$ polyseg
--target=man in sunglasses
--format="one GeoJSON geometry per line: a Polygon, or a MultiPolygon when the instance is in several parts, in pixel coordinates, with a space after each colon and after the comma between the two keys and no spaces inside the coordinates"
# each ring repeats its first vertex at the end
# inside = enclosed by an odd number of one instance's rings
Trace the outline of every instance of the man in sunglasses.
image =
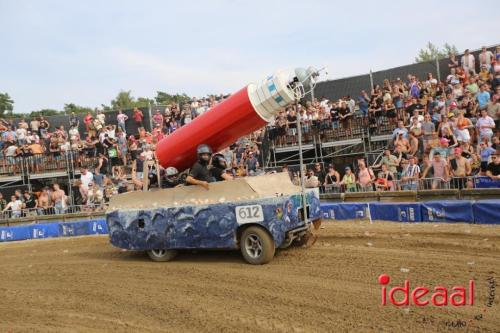
{"type": "Polygon", "coordinates": [[[500,180],[500,150],[496,150],[491,156],[491,161],[487,166],[486,175],[492,179],[495,180],[500,180]]]}

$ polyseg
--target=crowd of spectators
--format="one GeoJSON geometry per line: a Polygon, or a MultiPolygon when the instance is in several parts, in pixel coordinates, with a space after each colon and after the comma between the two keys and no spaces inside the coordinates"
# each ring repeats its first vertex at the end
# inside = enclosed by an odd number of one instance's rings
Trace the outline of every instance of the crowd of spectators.
{"type": "MultiPolygon", "coordinates": [[[[323,190],[336,192],[414,190],[424,188],[473,187],[471,176],[486,176],[495,181],[500,181],[499,133],[500,99],[500,47],[495,54],[485,49],[476,58],[466,50],[460,60],[451,54],[448,67],[450,74],[440,82],[430,73],[423,79],[410,74],[405,79],[387,80],[374,87],[370,93],[364,90],[356,100],[348,96],[336,101],[323,98],[282,109],[267,129],[269,138],[279,145],[297,144],[297,130],[302,130],[305,142],[326,129],[350,138],[357,127],[375,129],[385,126],[392,132],[392,139],[388,148],[377,162],[370,166],[364,158],[337,169],[333,163],[324,168],[320,162],[305,170],[305,183],[307,187],[319,187],[323,190]],[[297,112],[301,114],[302,128],[297,129],[297,112]],[[476,72],[476,62],[480,70],[476,72]]],[[[69,115],[67,125],[54,126],[43,116],[20,120],[16,125],[5,119],[0,119],[0,169],[10,174],[19,173],[19,158],[23,159],[26,167],[36,173],[50,166],[56,169],[63,169],[66,162],[71,161],[75,170],[80,170],[80,180],[63,190],[56,184],[33,193],[16,191],[9,202],[0,196],[0,209],[14,217],[30,214],[48,214],[66,212],[70,206],[83,210],[93,210],[103,206],[116,193],[142,189],[145,177],[153,187],[165,177],[163,169],[155,161],[155,147],[159,141],[210,109],[222,100],[213,98],[194,99],[183,105],[173,104],[153,110],[151,131],[146,130],[143,111],[135,108],[129,117],[119,109],[115,120],[109,121],[103,111],[90,112],[83,118],[84,132],[80,131],[80,118],[73,114],[69,115]],[[143,167],[146,160],[150,166],[143,174],[143,167]],[[139,128],[133,134],[126,129],[139,128]],[[132,121],[137,126],[126,126],[132,121]]],[[[242,138],[232,146],[222,151],[230,172],[235,176],[255,175],[262,172],[261,148],[266,128],[242,138]]],[[[298,174],[290,171],[293,181],[299,184],[298,174]]]]}
{"type": "MultiPolygon", "coordinates": [[[[64,206],[60,207],[61,200],[55,200],[53,193],[59,191],[47,186],[33,193],[17,190],[11,198],[12,202],[7,203],[4,199],[0,200],[0,209],[13,217],[25,216],[29,214],[45,215],[70,211],[94,210],[104,207],[113,194],[142,189],[146,177],[151,187],[159,186],[166,177],[164,169],[156,163],[155,149],[158,142],[205,112],[209,112],[211,108],[223,99],[207,98],[198,99],[193,98],[191,102],[181,105],[174,103],[162,108],[158,107],[153,110],[151,131],[147,131],[144,122],[144,112],[137,108],[133,109],[131,119],[119,109],[115,121],[107,121],[103,111],[90,112],[83,117],[84,132],[80,133],[80,118],[73,114],[69,115],[67,126],[69,130],[63,124],[54,128],[44,116],[30,119],[21,119],[16,126],[6,120],[1,120],[1,134],[0,149],[2,168],[12,174],[18,173],[21,166],[20,158],[33,173],[50,169],[64,169],[67,163],[72,163],[72,167],[80,172],[79,179],[69,187],[64,194],[64,206]],[[26,204],[26,195],[33,199],[34,204],[26,204]],[[138,128],[133,132],[127,132],[127,128],[138,128]],[[128,122],[134,122],[135,126],[128,126],[128,122]],[[143,168],[146,161],[150,167],[143,168]]],[[[260,147],[262,143],[263,131],[259,130],[250,135],[243,137],[233,145],[220,152],[225,158],[229,171],[235,176],[255,175],[260,172],[262,163],[260,147]]]]}
{"type": "MultiPolygon", "coordinates": [[[[306,183],[312,187],[318,186],[326,191],[341,192],[366,191],[389,191],[411,189],[463,188],[475,186],[472,176],[484,176],[496,182],[496,187],[500,182],[499,170],[500,112],[500,46],[493,52],[484,48],[476,58],[467,49],[459,60],[453,53],[449,60],[449,75],[440,82],[430,73],[423,79],[410,74],[404,79],[384,80],[382,85],[375,85],[371,92],[362,91],[356,101],[349,96],[333,101],[323,98],[299,106],[297,111],[294,106],[282,110],[271,127],[271,137],[278,146],[296,144],[297,124],[297,112],[301,113],[302,131],[306,142],[310,135],[321,135],[332,130],[337,137],[347,138],[352,137],[355,127],[366,127],[371,132],[386,126],[392,133],[388,148],[375,164],[367,167],[367,160],[360,159],[338,171],[333,164],[327,166],[328,172],[323,170],[321,164],[307,170],[306,183]]],[[[291,177],[298,177],[297,172],[291,177]]]]}

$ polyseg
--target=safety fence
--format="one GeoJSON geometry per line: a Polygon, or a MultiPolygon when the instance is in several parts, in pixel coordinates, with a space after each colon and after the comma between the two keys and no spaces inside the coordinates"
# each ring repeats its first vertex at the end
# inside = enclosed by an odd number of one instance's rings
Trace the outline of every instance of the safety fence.
{"type": "Polygon", "coordinates": [[[0,176],[6,176],[34,174],[64,170],[72,170],[85,167],[86,168],[94,168],[97,164],[97,158],[94,153],[86,153],[74,151],[70,151],[66,152],[60,152],[56,154],[37,154],[26,156],[8,156],[0,159],[0,176]]]}
{"type": "MultiPolygon", "coordinates": [[[[475,201],[471,200],[448,200],[406,203],[402,202],[395,203],[381,202],[327,203],[321,204],[322,218],[336,221],[351,220],[389,221],[410,223],[421,222],[469,223],[478,224],[495,224],[500,225],[500,213],[498,209],[500,205],[500,199],[475,201]]],[[[65,222],[59,221],[48,223],[29,224],[14,226],[0,227],[0,242],[5,242],[32,239],[107,234],[108,228],[104,218],[100,217],[94,220],[85,220],[73,222],[65,222]]]]}
{"type": "Polygon", "coordinates": [[[395,203],[387,202],[367,202],[339,203],[325,203],[321,205],[322,215],[323,219],[331,219],[339,221],[345,220],[366,219],[372,221],[417,222],[432,222],[490,224],[500,224],[500,212],[497,207],[500,207],[500,199],[493,200],[482,200],[478,201],[470,200],[446,200],[419,202],[399,202],[395,203]]]}
{"type": "Polygon", "coordinates": [[[101,218],[96,220],[85,220],[73,222],[55,222],[25,225],[6,227],[0,227],[0,242],[5,242],[32,239],[41,239],[45,238],[78,236],[108,234],[108,229],[105,220],[101,218]]]}
{"type": "MultiPolygon", "coordinates": [[[[334,120],[314,120],[304,122],[301,127],[302,131],[302,141],[304,144],[313,143],[338,141],[373,136],[387,135],[391,134],[396,127],[395,123],[391,124],[386,116],[382,115],[375,118],[362,115],[358,115],[344,121],[334,120]]],[[[297,128],[284,125],[282,126],[275,125],[266,127],[267,137],[274,146],[280,147],[297,145],[297,128]]]]}
{"type": "Polygon", "coordinates": [[[432,190],[451,189],[455,189],[492,188],[500,188],[500,181],[491,179],[490,177],[478,176],[468,176],[466,177],[451,177],[446,179],[438,177],[417,179],[410,179],[388,180],[385,178],[380,179],[364,184],[359,183],[341,184],[340,182],[335,184],[328,184],[320,187],[320,193],[327,193],[370,192],[377,191],[381,192],[404,191],[432,190]]]}
{"type": "Polygon", "coordinates": [[[26,208],[15,210],[8,210],[0,213],[0,224],[10,220],[23,218],[35,220],[38,218],[48,217],[56,215],[64,215],[70,218],[72,214],[76,214],[92,212],[104,212],[108,205],[102,200],[99,201],[91,202],[85,205],[47,206],[48,207],[26,208]]]}

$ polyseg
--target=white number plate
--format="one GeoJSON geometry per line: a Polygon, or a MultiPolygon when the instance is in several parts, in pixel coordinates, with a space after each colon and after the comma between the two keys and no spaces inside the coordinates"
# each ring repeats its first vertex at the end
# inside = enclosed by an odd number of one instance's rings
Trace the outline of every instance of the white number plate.
{"type": "Polygon", "coordinates": [[[240,224],[259,222],[263,222],[264,221],[264,217],[262,207],[261,205],[249,205],[247,206],[237,206],[235,209],[237,223],[240,224]]]}

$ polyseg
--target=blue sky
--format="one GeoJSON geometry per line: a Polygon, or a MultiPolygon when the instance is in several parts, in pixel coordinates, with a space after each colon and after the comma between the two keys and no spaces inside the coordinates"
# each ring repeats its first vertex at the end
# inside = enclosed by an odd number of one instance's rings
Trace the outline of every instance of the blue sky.
{"type": "Polygon", "coordinates": [[[131,90],[134,96],[154,97],[158,90],[174,93],[181,92],[196,96],[212,93],[230,93],[279,69],[313,65],[318,67],[329,66],[328,80],[411,63],[420,48],[430,41],[439,45],[448,42],[456,45],[460,50],[498,43],[498,18],[494,16],[495,1],[430,1],[408,2],[358,1],[242,1],[238,0],[190,1],[42,1],[0,0],[0,39],[2,47],[0,54],[0,92],[8,92],[15,101],[14,112],[28,112],[44,108],[62,109],[65,102],[93,107],[110,103],[120,90],[131,90]]]}

